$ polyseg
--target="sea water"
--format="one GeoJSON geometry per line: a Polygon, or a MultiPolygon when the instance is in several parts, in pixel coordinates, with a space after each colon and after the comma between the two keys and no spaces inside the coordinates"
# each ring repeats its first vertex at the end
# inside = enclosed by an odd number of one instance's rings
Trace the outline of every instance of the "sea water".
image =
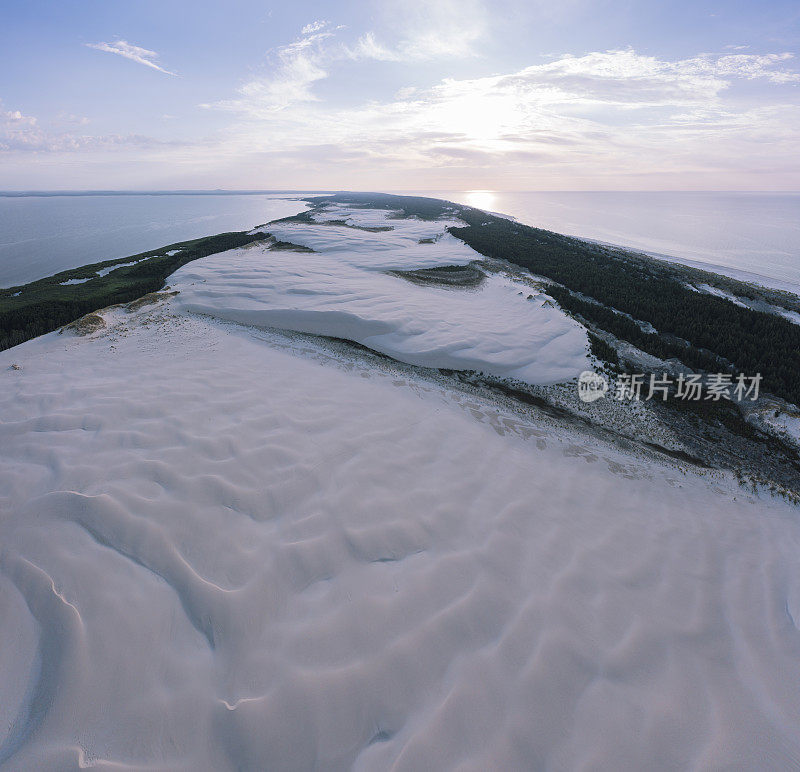
{"type": "MultiPolygon", "coordinates": [[[[517,192],[511,191],[417,191],[415,194],[444,198],[512,216],[524,223],[549,230],[626,247],[772,285],[800,291],[800,193],[636,192],[517,192]]],[[[305,209],[297,194],[221,195],[135,195],[0,197],[0,286],[16,285],[88,263],[122,257],[175,242],[231,230],[243,230],[305,209]]]]}

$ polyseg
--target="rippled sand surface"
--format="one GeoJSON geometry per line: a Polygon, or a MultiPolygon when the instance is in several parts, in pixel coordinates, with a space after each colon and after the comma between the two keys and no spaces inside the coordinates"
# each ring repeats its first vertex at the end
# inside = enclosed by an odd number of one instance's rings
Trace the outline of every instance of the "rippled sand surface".
{"type": "Polygon", "coordinates": [[[477,290],[417,286],[389,271],[463,265],[483,257],[445,231],[454,221],[426,221],[392,218],[389,211],[356,209],[335,205],[317,216],[319,223],[271,223],[266,229],[281,241],[312,249],[314,253],[274,250],[258,245],[221,254],[185,265],[170,281],[182,290],[177,302],[183,310],[262,327],[272,327],[349,339],[409,364],[465,370],[469,369],[538,384],[550,384],[569,379],[588,367],[586,329],[559,310],[539,288],[493,271],[477,290]],[[389,228],[378,233],[361,228],[389,228]]]}
{"type": "MultiPolygon", "coordinates": [[[[0,354],[0,754],[6,769],[390,769],[793,769],[800,765],[800,535],[797,509],[774,499],[751,497],[725,476],[703,476],[512,415],[487,398],[415,376],[412,371],[345,356],[302,336],[280,335],[187,313],[179,296],[129,315],[110,311],[105,329],[86,337],[51,334],[0,354]]],[[[205,270],[219,255],[186,267],[205,270]]]]}

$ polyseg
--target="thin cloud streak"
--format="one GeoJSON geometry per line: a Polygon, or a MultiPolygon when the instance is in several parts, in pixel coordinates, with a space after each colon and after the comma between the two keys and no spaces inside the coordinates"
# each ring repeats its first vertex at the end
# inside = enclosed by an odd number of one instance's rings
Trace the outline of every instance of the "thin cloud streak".
{"type": "Polygon", "coordinates": [[[115,54],[132,61],[156,70],[165,74],[177,77],[177,73],[168,70],[159,65],[155,60],[159,58],[159,54],[157,52],[138,46],[131,44],[124,40],[117,40],[112,43],[103,42],[97,43],[85,43],[86,47],[105,52],[115,54]]]}

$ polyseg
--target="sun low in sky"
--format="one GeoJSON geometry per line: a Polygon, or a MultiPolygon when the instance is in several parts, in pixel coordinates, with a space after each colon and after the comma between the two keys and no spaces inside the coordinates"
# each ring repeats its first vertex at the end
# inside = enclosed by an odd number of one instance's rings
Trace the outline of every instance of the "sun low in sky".
{"type": "Polygon", "coordinates": [[[795,0],[757,3],[730,1],[515,0],[500,2],[425,0],[290,4],[239,0],[217,4],[146,0],[128,3],[31,1],[3,9],[0,41],[0,189],[174,189],[178,188],[443,190],[468,189],[484,197],[493,190],[800,190],[800,7],[795,0]]]}

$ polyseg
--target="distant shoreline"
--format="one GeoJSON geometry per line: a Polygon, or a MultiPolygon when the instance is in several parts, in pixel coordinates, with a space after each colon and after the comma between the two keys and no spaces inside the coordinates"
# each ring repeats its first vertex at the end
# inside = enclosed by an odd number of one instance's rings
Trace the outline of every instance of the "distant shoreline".
{"type": "Polygon", "coordinates": [[[666,263],[671,263],[730,278],[746,284],[751,284],[764,288],[787,292],[800,296],[800,284],[717,263],[681,257],[676,255],[639,249],[624,244],[604,241],[570,234],[562,234],[593,244],[622,250],[666,263]]]}
{"type": "Polygon", "coordinates": [[[322,190],[289,190],[278,189],[274,190],[179,190],[157,191],[92,190],[88,191],[0,191],[1,198],[57,197],[125,196],[165,196],[186,195],[207,196],[276,195],[274,194],[305,195],[312,193],[324,194],[335,192],[322,190]]]}
{"type": "MultiPolygon", "coordinates": [[[[240,190],[218,189],[134,190],[44,190],[0,191],[0,197],[83,196],[139,195],[251,195],[274,194],[305,194],[368,193],[372,191],[356,191],[326,188],[320,189],[250,189],[240,190]]],[[[723,194],[795,196],[800,194],[800,190],[704,190],[666,191],[568,190],[549,190],[519,191],[499,191],[505,193],[551,193],[555,194],[574,193],[589,194],[662,193],[668,195],[677,193],[684,194],[723,194]]],[[[388,191],[394,195],[408,195],[419,196],[426,193],[435,198],[438,190],[425,191],[421,190],[388,191]]]]}

